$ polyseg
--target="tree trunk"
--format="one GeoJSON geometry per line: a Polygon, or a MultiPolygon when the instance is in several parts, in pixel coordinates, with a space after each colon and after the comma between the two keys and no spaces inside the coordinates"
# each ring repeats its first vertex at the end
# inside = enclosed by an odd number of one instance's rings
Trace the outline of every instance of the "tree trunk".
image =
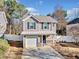
{"type": "Polygon", "coordinates": [[[10,29],[9,34],[11,34],[11,24],[10,26],[9,24],[10,28],[9,31],[10,29]]]}

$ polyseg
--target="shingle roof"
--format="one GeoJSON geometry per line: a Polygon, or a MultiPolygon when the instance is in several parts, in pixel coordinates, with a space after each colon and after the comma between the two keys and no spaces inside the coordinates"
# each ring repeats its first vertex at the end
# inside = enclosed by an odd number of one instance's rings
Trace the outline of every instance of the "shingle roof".
{"type": "Polygon", "coordinates": [[[37,21],[42,22],[57,22],[55,19],[49,16],[33,16],[37,21]]]}
{"type": "Polygon", "coordinates": [[[68,23],[69,24],[74,24],[79,23],[79,18],[77,18],[73,20],[68,23]]]}
{"type": "Polygon", "coordinates": [[[38,21],[39,22],[53,22],[57,23],[57,21],[53,18],[49,16],[36,16],[31,15],[27,16],[27,17],[23,19],[23,21],[27,20],[30,16],[31,17],[38,21]]]}

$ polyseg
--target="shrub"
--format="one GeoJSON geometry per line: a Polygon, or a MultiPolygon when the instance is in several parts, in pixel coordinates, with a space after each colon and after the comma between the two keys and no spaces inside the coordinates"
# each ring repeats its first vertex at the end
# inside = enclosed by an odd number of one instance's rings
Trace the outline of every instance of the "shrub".
{"type": "Polygon", "coordinates": [[[0,38],[0,49],[4,51],[5,51],[9,48],[9,44],[8,44],[7,40],[0,38]]]}
{"type": "Polygon", "coordinates": [[[0,38],[0,59],[2,59],[4,54],[7,50],[9,48],[9,44],[8,44],[7,40],[6,40],[2,38],[0,38]]]}

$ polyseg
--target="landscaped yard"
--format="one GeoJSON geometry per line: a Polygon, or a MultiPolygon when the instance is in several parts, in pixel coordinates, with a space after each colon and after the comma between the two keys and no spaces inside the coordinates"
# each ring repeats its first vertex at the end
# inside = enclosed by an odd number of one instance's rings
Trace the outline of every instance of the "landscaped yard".
{"type": "Polygon", "coordinates": [[[3,59],[4,57],[5,52],[8,50],[9,46],[8,42],[5,40],[1,38],[0,39],[0,59],[3,59]]]}
{"type": "Polygon", "coordinates": [[[61,54],[67,59],[79,59],[79,46],[73,43],[59,43],[55,45],[56,46],[51,45],[53,48],[61,54]]]}
{"type": "Polygon", "coordinates": [[[23,48],[19,47],[12,47],[12,45],[6,53],[5,56],[6,59],[21,59],[22,53],[23,48]]]}
{"type": "MultiPolygon", "coordinates": [[[[61,54],[61,55],[65,57],[65,59],[79,59],[79,46],[73,43],[58,43],[54,46],[51,42],[51,45],[49,45],[61,54]]],[[[0,41],[0,59],[6,58],[7,59],[21,59],[22,55],[23,49],[22,47],[15,47],[9,46],[8,42],[5,40],[1,38],[0,41]],[[6,51],[7,51],[7,52],[6,53],[6,51]],[[4,54],[5,54],[5,55],[4,56],[4,54]]],[[[36,56],[40,56],[38,55],[36,54],[36,56]]],[[[40,54],[37,52],[36,52],[36,53],[40,54]]],[[[48,55],[47,53],[46,57],[48,55]]],[[[27,56],[26,53],[25,55],[27,56]]],[[[41,51],[41,53],[42,53],[42,52],[41,51]]],[[[33,52],[33,54],[34,54],[34,53],[33,52]]]]}
{"type": "Polygon", "coordinates": [[[4,54],[4,51],[0,49],[0,59],[2,59],[4,54]]]}

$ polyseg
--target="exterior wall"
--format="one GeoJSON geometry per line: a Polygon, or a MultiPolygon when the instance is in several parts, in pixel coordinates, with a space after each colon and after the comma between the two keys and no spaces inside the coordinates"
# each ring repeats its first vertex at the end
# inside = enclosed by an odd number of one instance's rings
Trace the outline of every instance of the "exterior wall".
{"type": "MultiPolygon", "coordinates": [[[[39,35],[38,36],[36,35],[35,37],[34,35],[26,35],[23,37],[23,46],[24,48],[28,48],[31,47],[31,48],[36,48],[37,47],[43,46],[43,35],[39,35]],[[32,36],[36,39],[33,39],[32,36]],[[31,44],[31,46],[29,45],[28,44],[31,44]],[[27,43],[29,43],[27,44],[27,43]],[[30,40],[31,39],[31,40],[30,40]],[[33,41],[32,40],[33,40],[33,41]]],[[[50,42],[53,42],[53,37],[54,35],[46,35],[46,45],[50,41],[50,42]]]]}
{"type": "Polygon", "coordinates": [[[23,22],[23,31],[28,31],[31,29],[28,30],[27,27],[27,22],[36,22],[36,29],[33,30],[32,28],[31,31],[48,31],[52,33],[52,34],[56,34],[56,23],[50,23],[49,24],[49,29],[44,30],[43,28],[42,30],[42,24],[36,21],[31,18],[23,22]],[[52,25],[54,24],[54,26],[52,25]]]}
{"type": "Polygon", "coordinates": [[[38,43],[42,42],[42,36],[40,36],[42,35],[38,36],[38,43]]]}
{"type": "Polygon", "coordinates": [[[56,23],[52,23],[51,27],[52,25],[52,30],[55,34],[56,32],[56,23]]]}
{"type": "MultiPolygon", "coordinates": [[[[36,22],[31,18],[29,18],[29,19],[23,22],[23,31],[27,31],[28,30],[27,27],[27,22],[36,22]]],[[[37,28],[37,22],[36,24],[36,30],[37,28]]]]}
{"type": "MultiPolygon", "coordinates": [[[[28,41],[29,44],[32,43],[36,42],[37,39],[38,43],[37,41],[37,45],[36,43],[31,47],[39,46],[40,42],[43,46],[43,35],[46,35],[46,41],[49,40],[53,40],[52,37],[54,35],[56,35],[56,23],[51,23],[53,22],[49,23],[49,29],[42,29],[42,23],[38,22],[37,21],[32,19],[33,18],[31,18],[27,19],[27,20],[23,22],[23,31],[26,31],[24,32],[25,34],[23,38],[23,45],[25,49],[27,46],[27,40],[29,40],[31,36],[34,36],[33,34],[35,34],[35,38],[36,40],[33,39],[33,38],[31,39],[35,40],[32,42],[28,41]],[[27,29],[27,22],[36,22],[36,29],[27,29]],[[29,33],[27,34],[27,36],[25,32],[29,33]],[[28,38],[27,39],[27,37],[28,37],[28,38]]],[[[28,45],[28,46],[29,46],[30,45],[28,45]]]]}

